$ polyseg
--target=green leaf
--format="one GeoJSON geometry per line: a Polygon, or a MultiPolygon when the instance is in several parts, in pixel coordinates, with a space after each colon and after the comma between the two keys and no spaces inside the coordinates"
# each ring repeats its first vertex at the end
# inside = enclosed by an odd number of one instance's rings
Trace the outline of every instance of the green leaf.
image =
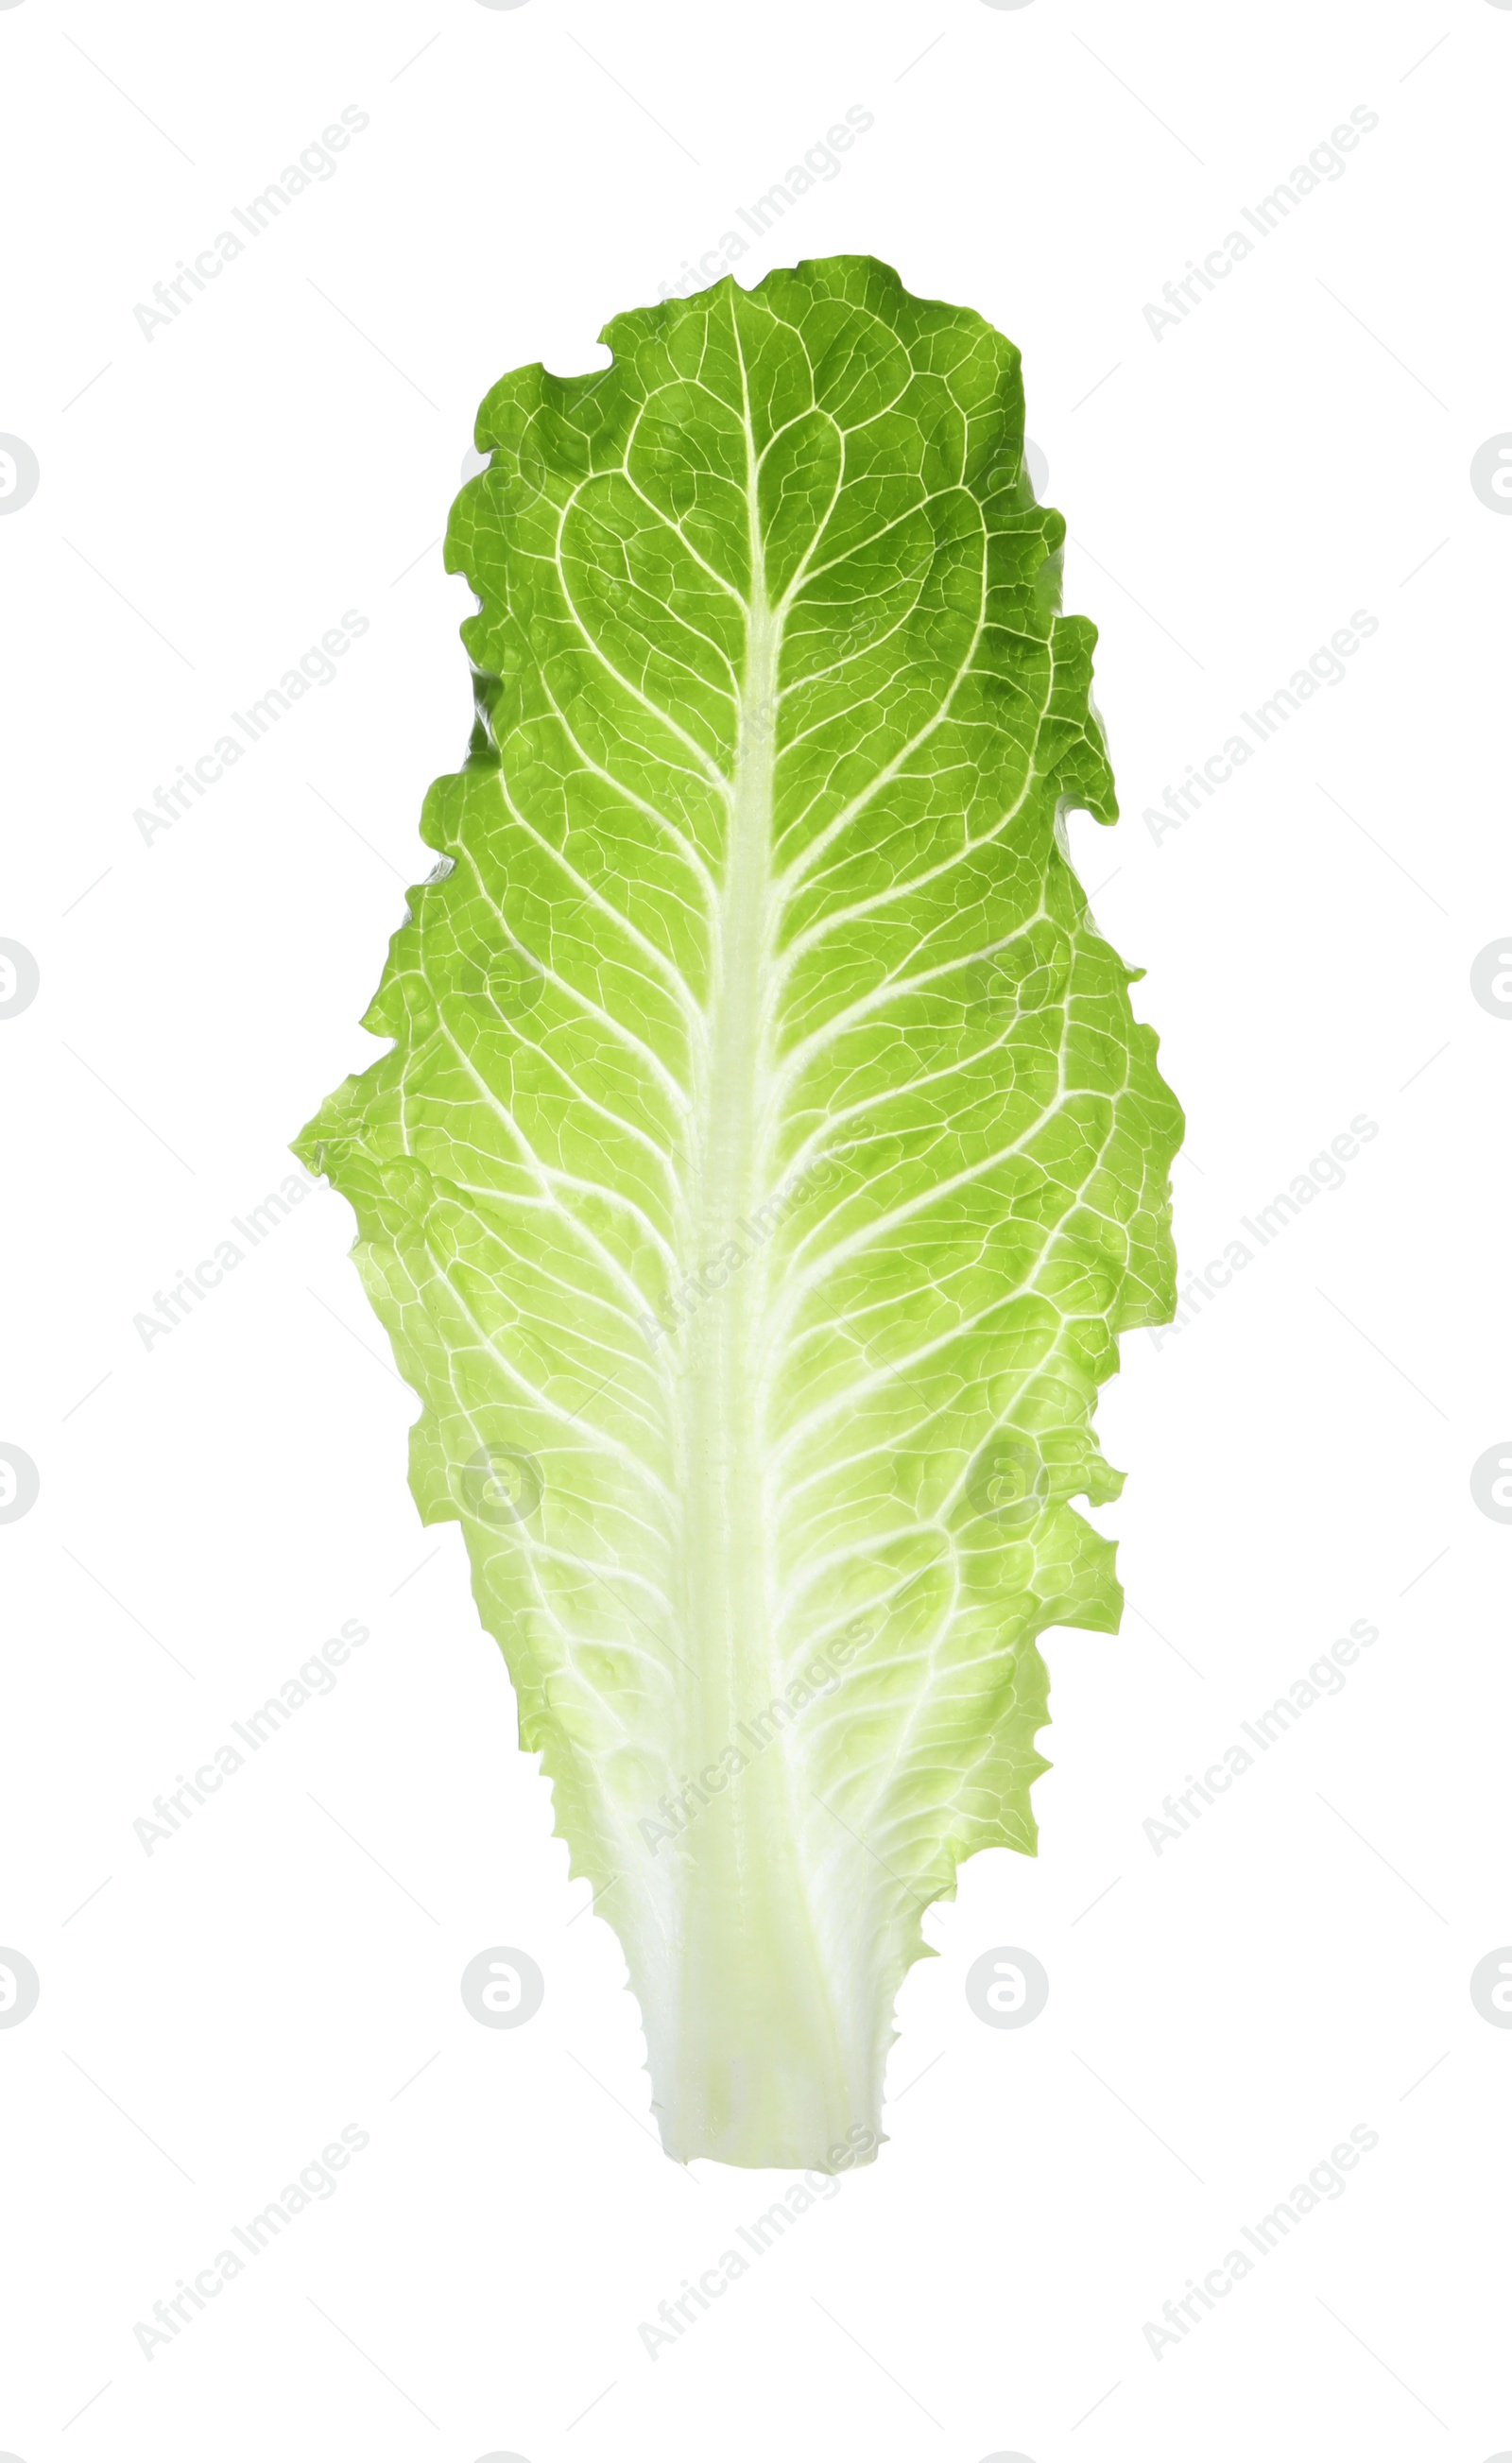
{"type": "Polygon", "coordinates": [[[914,297],[875,260],[840,256],[616,318],[609,368],[574,379],[518,369],[490,392],[476,430],[490,465],[457,499],[446,552],[481,600],[463,633],[476,671],[477,724],[466,767],[431,788],[421,832],[443,860],[414,897],[365,1024],[393,1049],[328,1100],[296,1149],[354,1205],[362,1277],[421,1409],[410,1474],[425,1520],[463,1520],[481,1619],[502,1646],[572,1857],[618,1930],[641,2008],[663,2144],[675,2157],[837,2169],[875,2151],[893,2007],[926,1909],[978,1848],[1035,1846],[1029,1800],[1048,1688],[1035,1639],[1051,1624],[1117,1628],[1113,1549],[1071,1507],[1118,1493],[1090,1425],[1120,1332],[1173,1314],[1168,1171],[1181,1119],[1068,860],[1063,811],[1117,812],[1091,687],[1091,624],[1058,613],[1062,517],[1036,504],[1024,466],[1019,354],[975,313],[914,297]]]}

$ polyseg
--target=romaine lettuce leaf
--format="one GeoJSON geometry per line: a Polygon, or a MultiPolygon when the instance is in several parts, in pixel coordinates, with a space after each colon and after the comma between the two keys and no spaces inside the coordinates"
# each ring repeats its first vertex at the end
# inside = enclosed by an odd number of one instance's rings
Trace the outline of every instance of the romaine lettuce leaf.
{"type": "Polygon", "coordinates": [[[295,1149],[354,1205],[361,1275],[421,1407],[410,1479],[425,1520],[462,1519],[482,1622],[502,1646],[572,1858],[621,1936],[648,2038],[656,2114],[674,2157],[834,2169],[875,2147],[894,2002],[930,1905],[977,1848],[1035,1846],[1029,1801],[1048,1689],[1035,1638],[1053,1624],[1117,1628],[1113,1548],[1070,1505],[1117,1494],[1090,1422],[1120,1332],[1173,1314],[1168,1171],[1181,1119],[1068,860],[1063,811],[1117,812],[1091,687],[1091,624],[1058,613],[1062,517],[1037,505],[1025,469],[1019,353],[975,313],[911,296],[888,268],[853,255],[617,317],[606,370],[570,379],[517,369],[487,396],[476,432],[490,464],[456,500],[446,551],[481,601],[464,631],[478,715],[466,766],[430,789],[421,827],[442,861],[413,898],[365,1024],[393,1049],[328,1100],[295,1149]]]}

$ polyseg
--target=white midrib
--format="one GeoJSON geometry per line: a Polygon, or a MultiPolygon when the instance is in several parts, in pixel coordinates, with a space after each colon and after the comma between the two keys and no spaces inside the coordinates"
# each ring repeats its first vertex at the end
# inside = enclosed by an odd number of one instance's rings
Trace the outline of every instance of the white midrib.
{"type": "Polygon", "coordinates": [[[762,599],[751,612],[731,803],[728,854],[719,907],[714,995],[695,1221],[695,1265],[719,1273],[733,1250],[745,1258],[700,1305],[688,1330],[689,1548],[696,1588],[694,1647],[702,1676],[694,1722],[703,1753],[717,1755],[729,1741],[769,1675],[767,1540],[762,1504],[763,1471],[755,1417],[765,1260],[742,1226],[762,1196],[757,1150],[764,1041],[762,1006],[769,927],[772,775],[771,721],[780,626],[762,599]]]}
{"type": "MultiPolygon", "coordinates": [[[[765,1053],[763,1000],[770,955],[772,883],[771,849],[777,693],[783,619],[769,604],[759,499],[759,465],[747,401],[745,410],[749,602],[730,797],[727,850],[718,905],[711,1023],[695,1220],[696,1264],[706,1267],[733,1249],[744,1256],[753,1244],[737,1228],[760,1197],[758,1145],[765,1053]]],[[[771,1672],[767,1550],[756,1411],[766,1262],[759,1251],[704,1301],[690,1329],[686,1477],[690,1511],[686,1535],[694,1617],[689,1656],[700,1674],[689,1725],[704,1758],[724,1752],[771,1672]]]]}
{"type": "Polygon", "coordinates": [[[770,1075],[767,1015],[777,899],[771,859],[777,692],[783,619],[767,599],[751,469],[751,595],[718,930],[701,1148],[692,1221],[696,1266],[730,1265],[724,1284],[699,1299],[687,1327],[681,1392],[686,1631],[688,1775],[714,1768],[734,1743],[749,1763],[690,1828],[683,1865],[681,2020],[672,2065],[675,2082],[661,2122],[670,2152],[736,2161],[818,2161],[830,2131],[855,2117],[798,1842],[804,1826],[788,1750],[782,1738],[758,1753],[741,1728],[765,1711],[785,1683],[771,1621],[772,1572],[758,1399],[770,1269],[767,1245],[741,1228],[765,1197],[764,1096],[770,1075]]]}

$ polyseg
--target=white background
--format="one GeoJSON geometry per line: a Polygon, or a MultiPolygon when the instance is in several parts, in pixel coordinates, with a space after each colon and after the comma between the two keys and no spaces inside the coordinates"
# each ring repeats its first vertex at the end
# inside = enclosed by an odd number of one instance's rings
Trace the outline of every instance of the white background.
{"type": "Polygon", "coordinates": [[[0,1030],[6,1131],[4,1439],[39,1466],[39,1502],[0,1530],[4,1698],[0,1936],[40,1973],[35,2013],[1,2035],[0,2447],[31,2463],[156,2458],[820,2457],[1102,2463],[1348,2455],[1474,2463],[1512,2446],[1507,2351],[1512,2037],[1476,2014],[1470,1971],[1512,1935],[1506,1529],[1472,1502],[1470,1467],[1512,1428],[1505,1287],[1507,1023],[1471,998],[1471,961],[1507,926],[1506,607],[1512,528],[1471,490],[1471,454],[1512,424],[1504,262],[1512,11],[1484,0],[1285,0],[1262,11],[1092,0],[778,0],[757,11],[569,0],[266,0],[257,11],[19,0],[0,9],[6,300],[0,425],[37,455],[37,492],[0,525],[9,830],[0,931],[35,953],[41,992],[0,1030]],[[290,1171],[285,1143],[372,1043],[356,1027],[421,853],[421,795],[465,744],[464,591],[438,547],[481,396],[511,365],[598,366],[603,320],[655,295],[854,104],[875,124],[736,271],[869,250],[918,291],[980,308],[1023,347],[1032,433],[1069,524],[1066,602],[1099,623],[1098,684],[1127,818],[1074,846],[1190,1120],[1176,1201],[1182,1265],[1199,1268],[1361,1112],[1379,1133],[1327,1192],[1175,1337],[1133,1336],[1100,1415],[1130,1608],[1118,1639],[1055,1632],[1041,1858],[979,1857],[902,1994],[884,2149],[655,2361],[637,2333],[783,2184],[660,2155],[617,1942],[566,1870],[497,1653],[476,1625],[458,1527],[421,1531],[403,1476],[412,1406],[347,1262],[347,1209],[313,1193],[183,1325],[146,1348],[132,1319],[290,1171]],[[149,1858],[132,1826],[348,1618],[372,1629],[339,1680],[149,1858]],[[1142,1826],[1357,1618],[1380,1629],[1349,1680],[1159,1856],[1142,1826]],[[132,2332],[348,2124],[371,2137],[337,2187],[150,2360],[132,2332]],[[351,608],[368,633],[189,815],[147,843],[132,816],[351,608]],[[350,104],[371,124],[262,239],[149,341],[132,312],[350,104]],[[1359,2124],[1380,2145],[1214,2313],[1157,2359],[1141,2330],[1359,2124]],[[1199,816],[1158,840],[1142,816],[1360,608],[1379,630],[1199,816]],[[1380,125],[1212,295],[1157,341],[1141,312],[1360,104],[1380,125]],[[972,1959],[1004,1943],[1032,1949],[1052,1979],[1046,2014],[1022,2033],[982,2025],[961,1991],[972,1959]],[[538,2017],[486,2032],[460,2001],[464,1962],[494,1943],[528,1950],[548,1979],[538,2017]]]}

